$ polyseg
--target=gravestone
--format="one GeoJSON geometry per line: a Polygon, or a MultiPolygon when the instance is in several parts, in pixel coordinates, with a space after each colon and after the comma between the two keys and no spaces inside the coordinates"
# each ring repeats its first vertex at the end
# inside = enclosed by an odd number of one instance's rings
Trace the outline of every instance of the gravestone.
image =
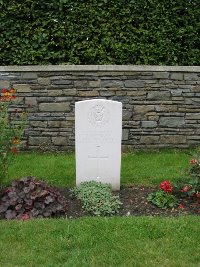
{"type": "Polygon", "coordinates": [[[110,183],[113,190],[119,190],[120,188],[121,151],[122,123],[122,103],[115,101],[100,99],[95,99],[93,100],[80,101],[75,103],[75,135],[76,157],[76,185],[78,185],[82,182],[92,180],[104,183],[110,183]]]}

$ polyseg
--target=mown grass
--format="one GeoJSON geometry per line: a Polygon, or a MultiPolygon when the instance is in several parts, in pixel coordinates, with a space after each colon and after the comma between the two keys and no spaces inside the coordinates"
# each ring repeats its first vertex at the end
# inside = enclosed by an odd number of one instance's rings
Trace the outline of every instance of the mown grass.
{"type": "MultiPolygon", "coordinates": [[[[181,216],[176,218],[162,217],[124,217],[102,218],[92,217],[77,219],[45,219],[26,221],[0,221],[0,266],[7,267],[72,267],[97,266],[101,267],[124,266],[136,266],[189,267],[200,266],[199,220],[198,216],[181,216]]],[[[165,179],[176,180],[181,176],[188,167],[188,162],[193,151],[187,150],[165,150],[160,152],[156,151],[140,152],[122,155],[122,184],[126,185],[132,183],[153,185],[165,179]]],[[[75,182],[75,160],[73,154],[53,154],[23,153],[18,155],[15,162],[11,167],[9,173],[9,182],[14,178],[25,176],[35,176],[57,186],[73,186],[75,182]]]]}
{"type": "MultiPolygon", "coordinates": [[[[193,151],[191,150],[182,150],[170,149],[172,150],[152,151],[143,151],[125,154],[122,155],[121,174],[121,181],[123,185],[132,183],[139,184],[144,184],[148,185],[153,184],[155,185],[164,179],[176,180],[184,176],[185,172],[189,166],[188,162],[192,155],[193,151]]],[[[9,175],[9,181],[15,178],[26,176],[35,176],[48,182],[58,186],[71,186],[75,185],[75,158],[74,154],[52,154],[48,153],[44,154],[38,153],[22,153],[17,156],[15,161],[10,168],[9,175]]]]}
{"type": "Polygon", "coordinates": [[[9,171],[9,182],[14,178],[18,178],[26,176],[35,176],[40,179],[42,179],[54,185],[60,186],[75,185],[75,158],[74,154],[66,154],[60,153],[62,154],[40,153],[20,153],[16,158],[9,171]]]}
{"type": "Polygon", "coordinates": [[[66,220],[62,219],[50,220],[36,220],[20,222],[13,221],[7,222],[4,221],[0,222],[0,234],[1,238],[0,249],[0,266],[9,267],[53,267],[78,266],[82,267],[95,266],[103,267],[122,266],[134,266],[191,267],[200,265],[199,222],[197,217],[188,216],[179,218],[166,218],[162,217],[158,218],[146,217],[119,218],[115,217],[111,218],[87,218],[76,220],[66,220]]]}

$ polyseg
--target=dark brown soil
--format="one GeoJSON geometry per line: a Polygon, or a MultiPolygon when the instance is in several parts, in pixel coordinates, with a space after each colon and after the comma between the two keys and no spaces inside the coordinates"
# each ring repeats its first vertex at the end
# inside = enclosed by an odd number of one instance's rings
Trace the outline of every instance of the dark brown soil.
{"type": "MultiPolygon", "coordinates": [[[[176,208],[161,209],[150,203],[147,200],[148,195],[158,189],[154,187],[140,186],[132,186],[128,187],[122,187],[120,191],[115,194],[119,194],[122,205],[119,213],[114,216],[178,216],[186,214],[193,214],[200,215],[200,203],[196,203],[191,199],[179,199],[180,206],[176,208]]],[[[69,187],[61,190],[67,200],[68,204],[68,210],[66,216],[68,218],[77,218],[85,216],[91,216],[91,214],[83,211],[81,207],[81,202],[72,196],[69,187]]]]}
{"type": "MultiPolygon", "coordinates": [[[[159,189],[155,187],[131,185],[133,186],[121,187],[120,191],[116,192],[115,194],[119,195],[122,204],[119,213],[113,215],[116,216],[171,216],[169,217],[175,216],[179,216],[183,215],[190,214],[200,215],[200,198],[194,198],[190,197],[181,199],[179,197],[179,205],[175,208],[162,209],[157,207],[151,203],[147,199],[149,194],[159,189]]],[[[72,195],[70,188],[66,187],[67,188],[53,188],[59,191],[65,197],[67,204],[67,210],[65,214],[61,213],[54,216],[57,217],[61,217],[65,216],[67,218],[78,218],[86,216],[95,216],[90,214],[82,209],[82,202],[72,195]]],[[[4,213],[0,213],[0,219],[4,219],[5,215],[4,213]]],[[[0,196],[0,203],[1,201],[1,194],[0,196]]]]}

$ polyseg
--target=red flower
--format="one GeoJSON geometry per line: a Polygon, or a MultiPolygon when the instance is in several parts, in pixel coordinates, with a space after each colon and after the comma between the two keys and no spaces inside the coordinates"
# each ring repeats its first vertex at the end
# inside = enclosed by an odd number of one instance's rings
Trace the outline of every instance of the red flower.
{"type": "Polygon", "coordinates": [[[26,220],[30,219],[30,218],[29,214],[25,213],[21,215],[20,219],[22,220],[26,220]]]}
{"type": "Polygon", "coordinates": [[[197,163],[197,160],[196,159],[192,159],[188,162],[192,165],[193,165],[197,163]]]}
{"type": "Polygon", "coordinates": [[[196,193],[196,195],[199,199],[200,197],[200,192],[196,193]]]}
{"type": "Polygon", "coordinates": [[[2,89],[1,92],[4,93],[8,92],[8,90],[6,89],[2,89]]]}
{"type": "Polygon", "coordinates": [[[181,188],[180,192],[185,192],[189,191],[192,187],[191,185],[187,185],[182,189],[181,188]]]}
{"type": "Polygon", "coordinates": [[[177,207],[182,210],[186,208],[185,207],[183,204],[181,204],[177,207]]]}
{"type": "Polygon", "coordinates": [[[17,148],[11,148],[11,152],[15,154],[19,152],[18,151],[17,148]]]}
{"type": "Polygon", "coordinates": [[[171,193],[172,191],[172,186],[169,181],[163,181],[160,185],[160,187],[163,191],[171,193]]]}

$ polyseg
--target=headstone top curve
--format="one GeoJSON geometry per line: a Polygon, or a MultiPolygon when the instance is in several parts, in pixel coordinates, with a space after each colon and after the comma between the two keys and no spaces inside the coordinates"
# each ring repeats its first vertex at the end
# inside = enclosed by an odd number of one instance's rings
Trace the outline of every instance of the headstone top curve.
{"type": "Polygon", "coordinates": [[[121,106],[123,104],[120,102],[115,100],[101,99],[92,99],[88,100],[83,100],[75,102],[75,106],[76,105],[91,103],[94,102],[92,103],[96,103],[100,102],[99,103],[101,102],[106,103],[110,103],[117,104],[121,106]]]}

